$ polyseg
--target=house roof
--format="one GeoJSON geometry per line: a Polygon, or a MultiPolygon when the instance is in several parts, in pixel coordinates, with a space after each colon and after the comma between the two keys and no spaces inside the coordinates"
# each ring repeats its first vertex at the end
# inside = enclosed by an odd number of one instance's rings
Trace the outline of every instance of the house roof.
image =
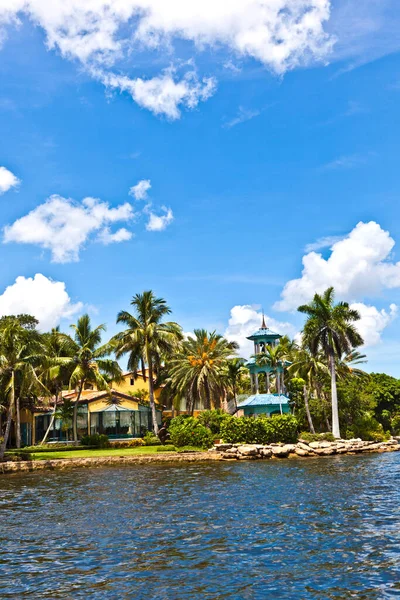
{"type": "MultiPolygon", "coordinates": [[[[97,400],[104,398],[104,397],[115,396],[134,401],[139,401],[136,398],[128,394],[123,393],[114,389],[109,390],[111,391],[103,390],[83,390],[80,398],[79,402],[85,402],[97,400]]],[[[73,401],[77,398],[78,393],[75,391],[73,391],[63,395],[63,399],[69,399],[73,401]]]]}
{"type": "Polygon", "coordinates": [[[279,404],[285,405],[289,404],[289,399],[286,395],[272,394],[257,394],[249,396],[246,400],[238,404],[237,408],[240,409],[249,406],[281,405],[279,404]]]}

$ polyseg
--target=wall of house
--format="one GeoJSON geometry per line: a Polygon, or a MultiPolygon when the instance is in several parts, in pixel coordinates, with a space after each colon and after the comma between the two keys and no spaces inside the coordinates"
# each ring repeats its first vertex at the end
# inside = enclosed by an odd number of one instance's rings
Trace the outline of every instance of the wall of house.
{"type": "MultiPolygon", "coordinates": [[[[132,394],[134,395],[136,391],[141,390],[148,392],[148,381],[144,381],[142,376],[138,375],[134,380],[131,375],[125,375],[123,383],[112,382],[112,388],[122,393],[127,394],[132,394]]],[[[154,391],[155,399],[158,400],[162,389],[157,389],[154,391]]],[[[148,397],[145,399],[148,400],[148,397]]]]}

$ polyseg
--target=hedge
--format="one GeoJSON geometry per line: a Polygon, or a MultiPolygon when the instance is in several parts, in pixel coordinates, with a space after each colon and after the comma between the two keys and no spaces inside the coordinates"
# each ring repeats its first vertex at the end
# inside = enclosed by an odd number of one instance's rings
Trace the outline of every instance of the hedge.
{"type": "Polygon", "coordinates": [[[267,417],[262,416],[258,417],[230,417],[224,420],[221,426],[221,437],[224,442],[231,443],[254,443],[267,444],[272,442],[293,443],[297,442],[297,435],[298,423],[294,416],[290,415],[275,415],[277,416],[267,417]]]}

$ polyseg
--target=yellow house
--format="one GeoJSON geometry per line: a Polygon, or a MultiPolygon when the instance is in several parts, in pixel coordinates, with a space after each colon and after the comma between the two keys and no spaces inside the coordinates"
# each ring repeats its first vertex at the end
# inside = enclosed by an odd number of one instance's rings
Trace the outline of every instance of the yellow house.
{"type": "MultiPolygon", "coordinates": [[[[131,372],[124,372],[123,375],[123,381],[120,383],[112,382],[112,388],[123,393],[135,396],[138,391],[140,394],[144,392],[146,393],[145,399],[148,400],[148,379],[144,380],[142,372],[138,372],[135,378],[131,372]]],[[[155,402],[159,401],[160,394],[162,389],[161,387],[154,390],[155,402]]],[[[146,372],[147,375],[147,369],[146,372]]]]}

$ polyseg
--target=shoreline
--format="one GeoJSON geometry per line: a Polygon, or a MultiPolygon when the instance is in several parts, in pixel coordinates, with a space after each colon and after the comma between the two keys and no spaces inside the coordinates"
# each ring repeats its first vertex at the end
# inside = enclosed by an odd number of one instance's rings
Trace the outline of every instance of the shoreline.
{"type": "Polygon", "coordinates": [[[262,460],[268,459],[272,460],[314,458],[343,455],[357,455],[400,451],[400,442],[391,439],[389,442],[367,442],[357,441],[325,442],[310,442],[300,441],[296,444],[272,444],[268,445],[254,444],[220,444],[207,451],[191,452],[179,454],[174,452],[161,454],[126,456],[112,456],[77,458],[71,458],[25,461],[7,461],[0,464],[0,476],[15,473],[28,473],[36,471],[47,471],[86,467],[93,468],[106,466],[151,463],[202,462],[211,461],[262,460]]]}

